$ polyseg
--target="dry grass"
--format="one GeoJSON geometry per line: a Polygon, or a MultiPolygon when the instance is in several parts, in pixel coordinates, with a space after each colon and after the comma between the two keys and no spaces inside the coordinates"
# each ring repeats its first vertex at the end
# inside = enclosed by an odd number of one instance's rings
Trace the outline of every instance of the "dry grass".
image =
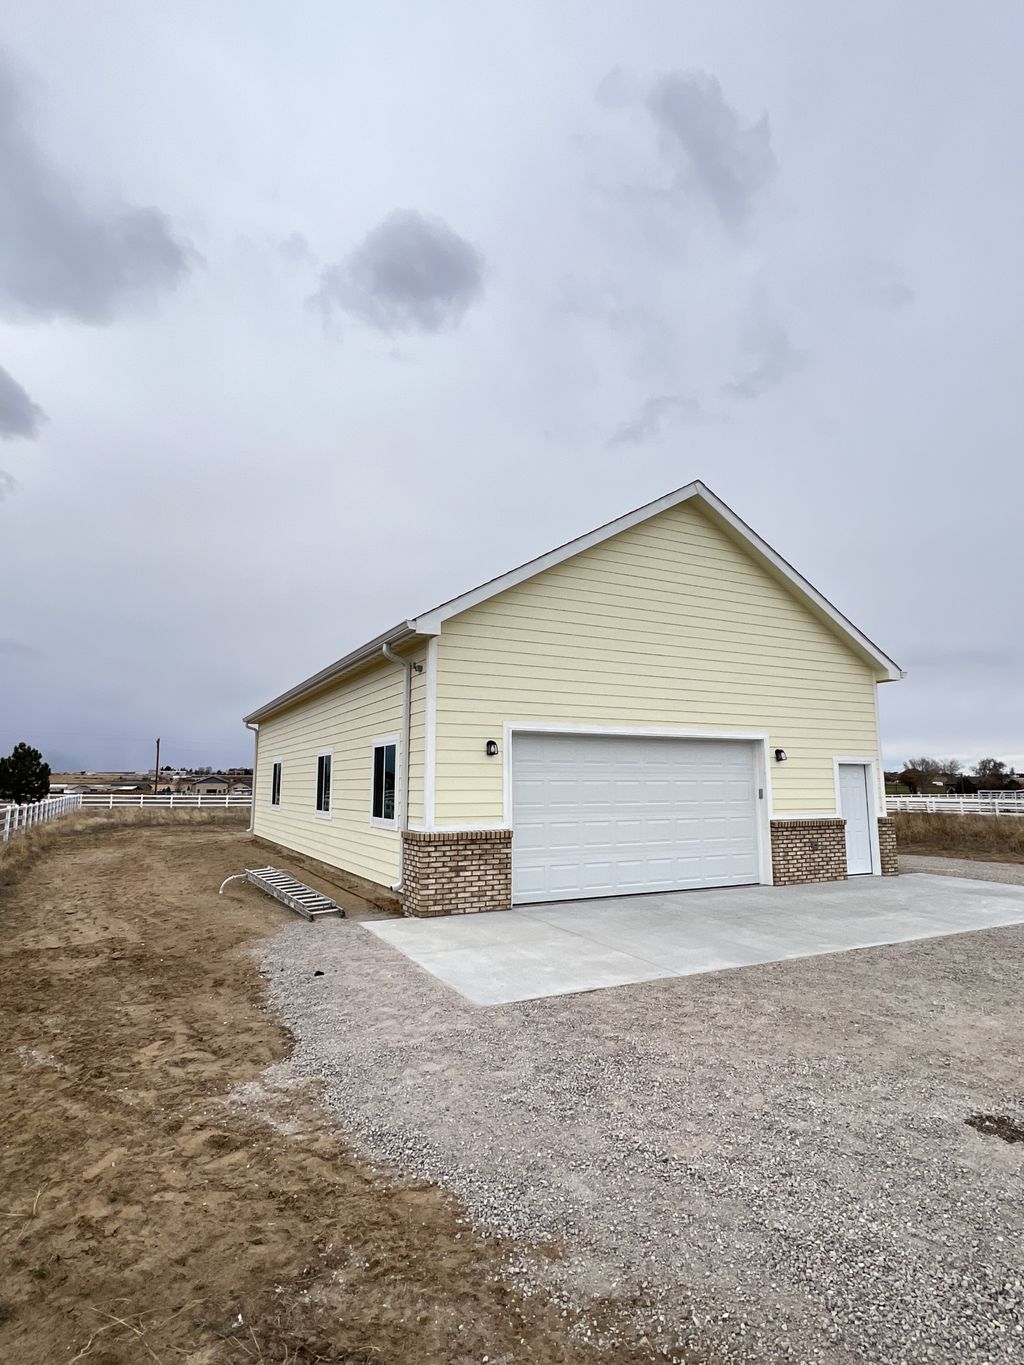
{"type": "Polygon", "coordinates": [[[909,853],[923,853],[1024,863],[1024,816],[961,815],[950,813],[898,812],[894,816],[899,850],[909,853]]]}
{"type": "Polygon", "coordinates": [[[113,809],[93,808],[18,832],[6,843],[0,843],[0,893],[10,884],[13,876],[35,863],[39,857],[69,837],[86,831],[90,833],[136,826],[150,828],[155,826],[196,824],[246,828],[249,818],[249,809],[242,807],[222,809],[184,809],[180,810],[127,808],[113,809]]]}

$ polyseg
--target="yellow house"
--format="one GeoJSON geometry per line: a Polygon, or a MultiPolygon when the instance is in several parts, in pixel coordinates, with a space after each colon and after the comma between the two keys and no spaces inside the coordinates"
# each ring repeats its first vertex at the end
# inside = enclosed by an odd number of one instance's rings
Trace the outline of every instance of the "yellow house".
{"type": "Polygon", "coordinates": [[[406,914],[425,915],[500,909],[517,903],[756,883],[783,884],[895,872],[895,841],[885,810],[878,732],[877,685],[904,676],[895,664],[700,482],[692,483],[387,632],[245,717],[257,734],[252,829],[259,837],[347,871],[373,887],[398,891],[406,914]]]}

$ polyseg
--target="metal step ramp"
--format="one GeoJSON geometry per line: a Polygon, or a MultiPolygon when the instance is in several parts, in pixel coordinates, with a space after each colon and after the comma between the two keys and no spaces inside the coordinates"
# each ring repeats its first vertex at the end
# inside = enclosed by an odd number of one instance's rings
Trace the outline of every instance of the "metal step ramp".
{"type": "Polygon", "coordinates": [[[316,891],[287,874],[272,867],[246,869],[245,876],[255,886],[272,896],[310,921],[329,915],[344,916],[344,910],[332,899],[316,891]]]}

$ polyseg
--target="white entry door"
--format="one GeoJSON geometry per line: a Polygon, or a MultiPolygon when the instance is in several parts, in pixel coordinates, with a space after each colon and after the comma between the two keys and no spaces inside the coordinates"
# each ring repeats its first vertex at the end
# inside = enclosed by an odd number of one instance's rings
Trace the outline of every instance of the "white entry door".
{"type": "Polygon", "coordinates": [[[669,890],[759,883],[759,801],[754,744],[742,741],[538,733],[514,735],[512,747],[513,847],[513,900],[522,903],[669,890]]]}
{"type": "Polygon", "coordinates": [[[845,831],[847,862],[848,876],[871,874],[873,870],[871,827],[871,803],[868,785],[869,769],[866,764],[839,763],[840,814],[846,821],[845,831]]]}

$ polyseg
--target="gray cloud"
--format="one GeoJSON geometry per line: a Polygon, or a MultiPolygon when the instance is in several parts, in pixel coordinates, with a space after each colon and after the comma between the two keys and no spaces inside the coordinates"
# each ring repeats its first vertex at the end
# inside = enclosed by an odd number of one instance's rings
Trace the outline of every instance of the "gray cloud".
{"type": "Polygon", "coordinates": [[[158,730],[171,763],[251,762],[251,737],[237,718],[426,600],[440,601],[692,477],[702,477],[909,670],[906,681],[880,688],[883,732],[893,763],[916,751],[1024,758],[1020,708],[1020,586],[984,548],[1018,546],[1024,475],[1018,453],[1017,377],[1024,359],[1017,280],[1024,183],[1019,174],[1024,6],[953,7],[888,6],[885,44],[867,7],[779,5],[745,6],[743,23],[717,22],[718,9],[656,0],[645,6],[560,6],[558,43],[551,43],[549,7],[499,4],[457,34],[424,5],[398,26],[387,6],[307,5],[303,44],[286,44],[269,6],[7,5],[3,27],[13,66],[35,69],[18,115],[1,107],[0,259],[7,249],[10,143],[43,159],[80,222],[108,224],[106,186],[130,207],[152,203],[201,234],[212,267],[189,272],[157,310],[97,333],[66,310],[44,330],[10,338],[0,292],[0,359],[51,417],[37,441],[0,440],[0,460],[22,483],[0,507],[4,561],[34,564],[45,527],[46,563],[4,600],[0,633],[43,652],[0,654],[0,753],[22,738],[74,769],[147,765],[158,730]],[[331,330],[359,335],[342,355],[298,304],[397,206],[436,212],[485,256],[483,291],[454,330],[382,334],[326,296],[331,330]],[[367,119],[367,81],[337,79],[340,50],[377,52],[376,84],[403,89],[395,119],[367,119]],[[691,89],[699,113],[680,127],[677,85],[694,66],[718,76],[691,89]],[[487,56],[486,98],[467,99],[466,73],[487,56]],[[667,400],[684,394],[702,406],[695,424],[667,400]],[[772,321],[789,336],[773,350],[757,329],[772,321]],[[76,659],[75,688],[49,659],[76,659]],[[927,546],[927,574],[903,562],[927,546]],[[253,650],[271,622],[278,648],[253,650]],[[253,536],[274,553],[235,552],[253,536]],[[857,535],[836,534],[835,506],[857,535]],[[748,134],[767,109],[771,130],[748,134]]]}
{"type": "Polygon", "coordinates": [[[448,325],[456,325],[482,291],[483,260],[480,253],[443,222],[411,210],[396,210],[380,223],[346,259],[325,271],[317,298],[325,310],[335,307],[388,334],[413,331],[436,332],[448,325]]]}
{"type": "Polygon", "coordinates": [[[4,368],[0,365],[0,438],[5,439],[23,438],[32,439],[38,434],[39,427],[45,419],[45,414],[30,398],[27,393],[4,368]]]}
{"type": "Polygon", "coordinates": [[[303,233],[296,231],[280,241],[277,248],[281,256],[290,262],[300,264],[315,264],[317,260],[316,252],[303,233]]]}
{"type": "Polygon", "coordinates": [[[949,675],[955,670],[971,671],[997,676],[1001,673],[1010,675],[1024,667],[1024,647],[1015,640],[1008,643],[993,647],[968,645],[958,640],[956,646],[947,648],[910,647],[906,652],[907,666],[915,671],[927,670],[935,674],[949,675]]]}
{"type": "Polygon", "coordinates": [[[103,208],[88,204],[71,181],[36,144],[23,119],[20,95],[11,73],[0,56],[0,234],[0,313],[14,320],[48,320],[64,316],[90,323],[106,323],[125,302],[137,295],[174,286],[187,271],[193,252],[173,237],[166,216],[154,207],[103,208]]]}
{"type": "Polygon", "coordinates": [[[7,471],[0,469],[0,502],[2,502],[12,493],[16,486],[16,481],[12,475],[7,471]]]}
{"type": "Polygon", "coordinates": [[[908,306],[916,300],[916,292],[907,282],[899,270],[891,261],[872,261],[864,264],[859,273],[858,283],[865,300],[889,310],[895,311],[908,306]]]}
{"type": "Polygon", "coordinates": [[[702,414],[701,406],[695,399],[666,394],[653,396],[647,399],[636,416],[620,425],[608,440],[607,445],[611,448],[627,445],[638,445],[660,434],[670,420],[693,422],[699,421],[702,414]]]}
{"type": "Polygon", "coordinates": [[[656,81],[646,103],[661,132],[663,148],[677,166],[677,188],[699,191],[711,201],[723,221],[731,227],[741,226],[749,217],[759,191],[770,182],[776,170],[767,115],[748,127],[743,125],[737,112],[725,101],[718,81],[707,74],[697,72],[665,74],[656,81]]]}
{"type": "Polygon", "coordinates": [[[41,651],[35,647],[17,640],[0,638],[0,655],[16,656],[27,658],[39,655],[41,651]]]}
{"type": "Polygon", "coordinates": [[[767,390],[782,383],[806,365],[807,353],[795,347],[784,327],[777,323],[769,323],[760,328],[748,347],[750,361],[724,388],[725,392],[744,399],[756,399],[767,390]]]}

